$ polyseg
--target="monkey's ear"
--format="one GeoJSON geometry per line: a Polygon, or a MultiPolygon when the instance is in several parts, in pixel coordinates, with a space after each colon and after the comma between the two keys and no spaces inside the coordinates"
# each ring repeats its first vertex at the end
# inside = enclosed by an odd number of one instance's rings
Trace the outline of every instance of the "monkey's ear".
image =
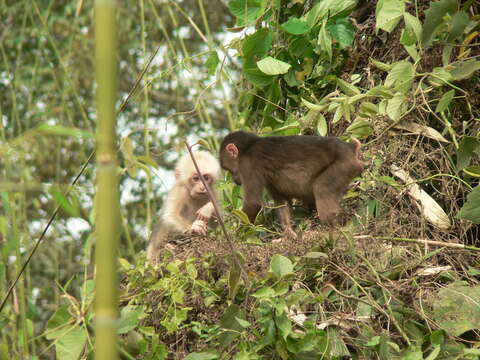
{"type": "Polygon", "coordinates": [[[227,144],[225,149],[226,149],[229,154],[232,158],[237,158],[239,153],[238,149],[236,145],[232,143],[228,143],[230,144],[227,144]]]}

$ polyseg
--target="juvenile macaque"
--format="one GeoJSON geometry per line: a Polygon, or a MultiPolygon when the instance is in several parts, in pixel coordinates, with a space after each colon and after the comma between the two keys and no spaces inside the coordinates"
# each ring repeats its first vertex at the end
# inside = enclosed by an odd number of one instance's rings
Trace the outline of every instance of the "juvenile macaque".
{"type": "MultiPolygon", "coordinates": [[[[189,154],[185,154],[178,162],[175,169],[175,184],[170,191],[160,212],[160,220],[156,225],[152,233],[147,251],[147,259],[151,262],[155,262],[158,258],[162,250],[168,241],[181,234],[195,234],[204,235],[207,233],[209,220],[214,216],[214,208],[212,203],[189,154]]],[[[220,167],[215,157],[209,153],[204,151],[198,151],[193,153],[200,171],[206,184],[210,187],[212,194],[216,195],[213,186],[218,179],[220,171],[220,167]]]]}
{"type": "Polygon", "coordinates": [[[364,165],[360,159],[360,142],[355,139],[353,144],[342,141],[334,137],[308,136],[287,136],[259,137],[254,134],[242,131],[238,131],[230,134],[225,137],[220,147],[220,163],[222,168],[231,172],[235,183],[244,186],[244,201],[243,210],[253,223],[262,205],[262,196],[264,187],[269,192],[278,208],[278,217],[287,237],[296,237],[290,223],[290,203],[293,198],[300,200],[307,207],[317,209],[318,217],[323,221],[331,221],[340,209],[339,201],[352,179],[362,172],[364,165]]]}

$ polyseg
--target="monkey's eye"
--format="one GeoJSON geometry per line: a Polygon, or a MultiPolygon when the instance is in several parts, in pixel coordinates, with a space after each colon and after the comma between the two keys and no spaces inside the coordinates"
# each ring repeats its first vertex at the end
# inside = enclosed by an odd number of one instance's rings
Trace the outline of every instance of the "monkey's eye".
{"type": "Polygon", "coordinates": [[[197,175],[196,175],[192,177],[192,179],[194,182],[198,182],[200,179],[201,178],[197,175]]]}
{"type": "Polygon", "coordinates": [[[205,175],[207,174],[203,175],[204,180],[207,181],[209,180],[209,175],[205,175]]]}

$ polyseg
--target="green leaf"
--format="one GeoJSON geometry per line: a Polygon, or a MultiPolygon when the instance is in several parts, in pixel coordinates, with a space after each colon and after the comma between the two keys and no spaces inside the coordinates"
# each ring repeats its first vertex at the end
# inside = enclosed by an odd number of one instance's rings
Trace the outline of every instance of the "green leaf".
{"type": "Polygon", "coordinates": [[[272,298],[276,296],[276,292],[270,287],[263,287],[254,293],[252,296],[259,299],[268,299],[272,298]]]}
{"type": "Polygon", "coordinates": [[[328,129],[326,120],[324,115],[320,113],[318,116],[317,131],[320,136],[326,136],[327,132],[328,129]]]}
{"type": "Polygon", "coordinates": [[[405,11],[405,3],[401,0],[378,0],[376,7],[376,30],[381,29],[385,31],[390,33],[397,25],[401,19],[405,11]]]}
{"type": "MultiPolygon", "coordinates": [[[[480,286],[470,286],[465,282],[455,282],[444,287],[439,291],[433,303],[433,318],[436,323],[451,336],[459,336],[469,330],[480,329],[480,286]]],[[[476,193],[472,192],[476,198],[477,212],[477,219],[480,224],[480,187],[477,186],[476,193]]]]}
{"type": "Polygon", "coordinates": [[[385,82],[385,86],[392,87],[401,93],[406,94],[410,89],[413,83],[415,74],[415,70],[413,64],[408,61],[400,61],[395,63],[386,78],[385,82]]]}
{"type": "Polygon", "coordinates": [[[350,96],[354,96],[362,93],[361,92],[356,86],[355,86],[339,78],[336,79],[337,84],[346,95],[350,96]]]}
{"type": "Polygon", "coordinates": [[[83,130],[71,127],[67,127],[60,125],[52,125],[42,124],[37,127],[37,131],[47,134],[51,135],[66,136],[73,136],[71,137],[90,139],[95,137],[93,133],[83,130]]]}
{"type": "Polygon", "coordinates": [[[228,5],[230,12],[237,17],[236,25],[239,26],[247,25],[253,23],[256,19],[262,15],[262,9],[260,0],[231,0],[228,5]]]}
{"type": "Polygon", "coordinates": [[[432,2],[429,9],[425,11],[425,19],[423,29],[423,44],[427,45],[431,43],[433,36],[437,27],[443,23],[443,18],[447,13],[454,14],[457,10],[457,0],[439,0],[441,1],[432,2]]]}
{"type": "Polygon", "coordinates": [[[251,326],[250,322],[248,322],[248,321],[238,317],[235,317],[235,319],[242,328],[247,328],[251,326]]]}
{"type": "Polygon", "coordinates": [[[323,24],[320,30],[318,37],[318,44],[322,50],[326,52],[330,61],[332,60],[332,41],[329,33],[327,32],[325,23],[323,24]]]}
{"type": "Polygon", "coordinates": [[[207,72],[209,75],[213,75],[214,74],[219,63],[219,58],[217,52],[213,50],[214,51],[211,51],[209,56],[205,64],[206,68],[207,68],[207,72]]]}
{"type": "Polygon", "coordinates": [[[56,358],[64,360],[77,360],[83,352],[87,339],[87,335],[86,330],[80,327],[75,327],[70,330],[64,335],[55,341],[56,358]]]}
{"type": "Polygon", "coordinates": [[[293,266],[292,262],[286,257],[278,254],[273,256],[271,262],[270,267],[270,271],[278,278],[280,278],[284,276],[293,272],[293,266]]]}
{"type": "Polygon", "coordinates": [[[117,329],[118,334],[124,334],[128,332],[138,326],[141,320],[147,316],[145,312],[145,306],[128,305],[122,308],[120,318],[118,330],[117,329]]]}
{"type": "Polygon", "coordinates": [[[355,31],[353,26],[348,19],[347,17],[337,19],[335,22],[327,22],[327,29],[335,40],[337,40],[339,44],[341,49],[345,48],[352,45],[354,39],[354,35],[355,31]]]}
{"type": "Polygon", "coordinates": [[[321,258],[328,259],[328,255],[322,252],[307,252],[303,257],[312,259],[316,259],[321,258]]]}
{"type": "Polygon", "coordinates": [[[417,48],[415,44],[411,45],[404,45],[404,47],[407,52],[413,60],[415,62],[417,62],[420,58],[420,56],[417,50],[417,48]]]}
{"type": "Polygon", "coordinates": [[[247,58],[255,56],[261,58],[265,56],[271,48],[273,39],[271,34],[268,29],[263,28],[248,36],[243,40],[242,45],[242,52],[244,57],[247,58]]]}
{"type": "Polygon", "coordinates": [[[219,354],[208,352],[195,352],[190,354],[183,359],[185,360],[212,360],[219,359],[219,354]]]}
{"type": "Polygon", "coordinates": [[[439,87],[444,85],[447,84],[453,80],[452,74],[444,68],[440,67],[435,67],[429,77],[429,82],[434,86],[439,87]]]}
{"type": "Polygon", "coordinates": [[[299,19],[295,17],[291,17],[287,20],[289,21],[284,22],[281,26],[286,32],[295,35],[301,35],[306,33],[310,31],[311,28],[306,21],[299,19]]]}
{"type": "Polygon", "coordinates": [[[281,314],[283,315],[276,316],[275,319],[275,323],[280,334],[284,340],[290,335],[292,331],[292,327],[291,322],[288,318],[286,314],[281,314]]]}
{"type": "Polygon", "coordinates": [[[438,103],[436,107],[435,112],[439,113],[445,111],[450,103],[454,97],[455,94],[455,90],[451,90],[443,94],[438,103]]]}
{"type": "Polygon", "coordinates": [[[457,153],[457,157],[456,170],[459,171],[463,169],[470,164],[470,161],[475,152],[479,149],[480,145],[480,139],[476,137],[464,136],[459,146],[459,148],[457,153]]]}
{"type": "Polygon", "coordinates": [[[56,203],[70,215],[74,217],[78,217],[80,213],[79,203],[74,201],[72,202],[59,191],[52,188],[51,193],[53,198],[56,203]]]}
{"type": "Polygon", "coordinates": [[[392,68],[393,67],[392,64],[385,63],[374,59],[370,59],[370,62],[377,68],[384,71],[389,72],[392,68]]]}
{"type": "Polygon", "coordinates": [[[245,329],[244,328],[237,319],[244,319],[245,317],[244,311],[236,304],[231,304],[225,311],[220,320],[220,326],[224,331],[221,335],[219,340],[223,347],[227,346],[239,336],[241,331],[245,329]]]}
{"type": "Polygon", "coordinates": [[[246,79],[256,86],[263,87],[271,84],[274,78],[273,76],[267,75],[262,72],[259,68],[249,68],[243,70],[245,75],[246,79]]]}
{"type": "Polygon", "coordinates": [[[407,12],[405,12],[403,16],[404,16],[405,26],[406,30],[414,34],[417,41],[420,42],[422,38],[423,31],[422,26],[418,18],[412,15],[407,12]]]}
{"type": "Polygon", "coordinates": [[[306,21],[309,25],[311,27],[315,26],[319,21],[325,19],[328,15],[329,19],[343,13],[347,13],[351,10],[356,6],[357,0],[322,0],[316,4],[313,8],[304,15],[301,19],[306,21]]]}
{"type": "Polygon", "coordinates": [[[369,117],[374,116],[378,114],[378,106],[370,102],[367,102],[365,101],[361,103],[359,110],[360,114],[366,117],[369,117]]]}
{"type": "Polygon", "coordinates": [[[393,98],[389,100],[388,99],[387,105],[386,112],[389,117],[394,121],[396,121],[400,120],[403,115],[405,114],[408,109],[407,107],[408,103],[407,104],[407,99],[403,93],[397,92],[393,98]]]}
{"type": "Polygon", "coordinates": [[[452,16],[451,23],[451,29],[447,39],[448,42],[453,42],[453,41],[461,36],[466,28],[470,22],[470,21],[469,17],[467,13],[463,11],[459,11],[452,16]]]}
{"type": "Polygon", "coordinates": [[[47,327],[48,333],[47,331],[46,337],[49,341],[60,337],[64,334],[70,329],[67,325],[73,320],[72,316],[69,312],[67,306],[60,306],[55,312],[47,322],[47,327]]]}
{"type": "Polygon", "coordinates": [[[275,75],[284,74],[288,71],[291,66],[290,64],[284,62],[269,56],[257,62],[257,65],[260,70],[265,74],[270,75],[275,75]]]}
{"type": "Polygon", "coordinates": [[[346,130],[347,132],[352,134],[354,138],[362,138],[367,137],[373,133],[373,128],[371,124],[366,120],[365,119],[357,118],[346,130]]]}
{"type": "Polygon", "coordinates": [[[454,68],[451,72],[453,79],[457,81],[460,80],[468,78],[476,71],[480,69],[480,61],[477,61],[473,59],[461,62],[452,64],[454,68]]]}
{"type": "Polygon", "coordinates": [[[365,345],[369,347],[374,347],[380,344],[380,340],[381,340],[380,336],[375,336],[371,338],[365,345]]]}
{"type": "Polygon", "coordinates": [[[236,216],[245,224],[250,224],[250,222],[247,214],[243,211],[239,209],[236,209],[231,212],[236,216]]]}

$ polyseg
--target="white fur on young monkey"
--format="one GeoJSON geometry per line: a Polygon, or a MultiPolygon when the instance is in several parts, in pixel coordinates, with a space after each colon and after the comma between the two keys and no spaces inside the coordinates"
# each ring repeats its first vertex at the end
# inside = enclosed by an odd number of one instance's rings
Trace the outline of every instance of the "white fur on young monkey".
{"type": "MultiPolygon", "coordinates": [[[[162,250],[172,235],[185,234],[195,234],[204,235],[207,233],[209,220],[215,215],[214,208],[212,203],[189,154],[185,154],[177,163],[175,170],[175,184],[168,194],[160,213],[160,218],[152,233],[147,251],[147,260],[154,263],[158,258],[162,250]]],[[[209,186],[213,195],[216,196],[213,186],[218,180],[220,173],[220,166],[216,158],[211,153],[204,151],[197,151],[192,154],[194,156],[205,183],[209,186]]]]}

